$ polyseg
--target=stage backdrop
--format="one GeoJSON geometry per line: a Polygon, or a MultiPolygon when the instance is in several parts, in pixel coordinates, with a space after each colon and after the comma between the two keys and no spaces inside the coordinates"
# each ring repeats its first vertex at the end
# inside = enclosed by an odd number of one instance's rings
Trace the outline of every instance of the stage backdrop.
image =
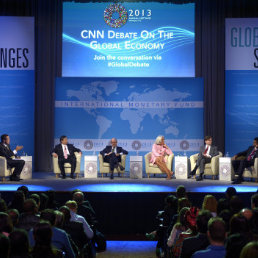
{"type": "Polygon", "coordinates": [[[11,144],[13,148],[17,145],[24,145],[24,149],[18,154],[24,154],[33,155],[34,149],[34,66],[34,17],[22,17],[0,16],[0,99],[0,134],[8,133],[11,138],[11,144]]]}
{"type": "Polygon", "coordinates": [[[195,41],[194,20],[194,9],[195,5],[193,3],[183,4],[179,4],[147,2],[126,2],[114,4],[109,2],[79,3],[64,2],[63,7],[63,37],[62,76],[81,77],[195,77],[194,43],[195,41]]]}
{"type": "Polygon", "coordinates": [[[226,19],[226,74],[225,97],[225,137],[225,150],[231,155],[233,155],[240,151],[245,149],[252,144],[253,138],[258,136],[258,64],[258,18],[235,18],[233,19],[226,19]]]}
{"type": "Polygon", "coordinates": [[[175,154],[190,154],[198,152],[200,147],[203,143],[203,80],[199,78],[101,78],[57,78],[56,83],[55,122],[55,143],[59,143],[59,137],[64,134],[70,138],[70,141],[80,148],[86,155],[96,154],[107,145],[112,137],[118,138],[118,144],[130,152],[130,156],[138,154],[143,155],[150,151],[155,139],[158,135],[164,135],[166,138],[166,142],[171,148],[175,154]]]}

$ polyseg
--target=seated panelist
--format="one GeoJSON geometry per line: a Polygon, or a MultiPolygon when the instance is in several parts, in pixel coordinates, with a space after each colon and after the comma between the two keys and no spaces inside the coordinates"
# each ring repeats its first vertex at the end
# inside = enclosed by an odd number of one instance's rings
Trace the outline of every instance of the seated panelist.
{"type": "Polygon", "coordinates": [[[158,136],[156,139],[156,140],[152,147],[152,152],[151,156],[150,163],[155,164],[159,167],[162,172],[167,174],[167,179],[169,180],[173,174],[173,172],[169,169],[167,168],[166,163],[166,155],[171,155],[172,153],[171,149],[165,144],[165,140],[164,136],[158,136]]]}
{"type": "Polygon", "coordinates": [[[121,165],[118,163],[121,162],[121,154],[123,154],[127,155],[129,153],[121,147],[117,146],[117,140],[116,138],[112,138],[111,141],[111,145],[106,146],[100,153],[103,157],[104,158],[104,162],[106,162],[110,164],[110,170],[111,176],[110,174],[110,179],[113,179],[113,175],[114,169],[119,167],[121,171],[122,170],[126,169],[121,165]]]}
{"type": "Polygon", "coordinates": [[[2,156],[6,158],[8,168],[14,168],[14,171],[10,178],[11,181],[20,181],[20,175],[25,164],[25,161],[18,158],[20,157],[17,156],[17,152],[23,148],[23,146],[16,146],[15,150],[12,151],[10,145],[10,139],[9,135],[5,134],[3,134],[2,136],[1,134],[0,152],[0,156],[2,156]]]}
{"type": "Polygon", "coordinates": [[[65,136],[61,136],[60,139],[60,144],[56,145],[52,152],[52,156],[54,157],[58,157],[58,164],[61,171],[62,179],[65,179],[66,177],[64,166],[65,163],[70,163],[71,165],[71,173],[70,177],[73,179],[75,178],[74,175],[75,170],[76,166],[76,158],[74,152],[79,152],[81,155],[81,150],[68,143],[68,138],[65,136]]]}

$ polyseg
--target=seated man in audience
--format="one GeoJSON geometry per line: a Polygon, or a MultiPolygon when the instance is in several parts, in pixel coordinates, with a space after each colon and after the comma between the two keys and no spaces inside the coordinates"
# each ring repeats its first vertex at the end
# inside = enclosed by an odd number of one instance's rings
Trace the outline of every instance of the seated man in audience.
{"type": "Polygon", "coordinates": [[[258,158],[258,137],[255,137],[253,141],[253,145],[248,147],[248,149],[244,151],[238,153],[232,157],[232,165],[236,174],[238,174],[238,178],[233,181],[232,184],[241,184],[241,183],[243,180],[243,173],[245,169],[254,165],[254,162],[255,158],[258,158]],[[240,160],[237,160],[238,157],[242,157],[240,156],[244,156],[244,159],[240,160]]]}
{"type": "Polygon", "coordinates": [[[258,208],[258,193],[257,193],[253,195],[252,194],[251,201],[251,208],[253,209],[258,208]]]}
{"type": "Polygon", "coordinates": [[[77,148],[75,148],[72,144],[68,144],[68,140],[66,136],[61,136],[60,139],[60,144],[56,145],[53,151],[52,152],[52,156],[54,157],[58,157],[58,164],[61,171],[62,179],[65,179],[66,177],[64,166],[65,163],[70,163],[71,165],[71,173],[70,177],[73,179],[75,178],[74,175],[75,170],[76,166],[76,158],[74,153],[78,151],[81,155],[81,150],[77,148]]]}
{"type": "Polygon", "coordinates": [[[197,220],[196,219],[198,234],[195,236],[188,238],[186,238],[183,242],[180,258],[189,258],[197,251],[205,249],[209,244],[209,242],[207,234],[208,226],[208,222],[212,217],[212,215],[210,211],[206,210],[202,210],[198,213],[197,220]]]}
{"type": "Polygon", "coordinates": [[[17,152],[23,148],[23,146],[16,146],[15,150],[12,151],[10,147],[10,139],[9,135],[5,134],[3,134],[2,136],[1,134],[0,151],[0,156],[2,156],[6,158],[8,168],[14,168],[13,174],[10,176],[10,180],[13,181],[20,181],[20,175],[22,171],[25,164],[25,161],[17,158],[17,152]]]}
{"type": "Polygon", "coordinates": [[[205,250],[198,251],[193,254],[192,258],[208,258],[206,257],[213,258],[218,258],[225,257],[226,253],[226,248],[225,250],[224,244],[226,237],[226,229],[224,221],[220,218],[216,217],[217,218],[211,218],[208,223],[208,236],[210,244],[205,250]]]}
{"type": "Polygon", "coordinates": [[[91,228],[85,219],[85,218],[77,214],[77,203],[74,201],[67,201],[65,205],[70,209],[71,221],[73,221],[82,222],[83,224],[84,231],[88,239],[92,239],[94,235],[94,234],[91,228]]]}
{"type": "MultiPolygon", "coordinates": [[[[50,223],[52,227],[52,238],[51,242],[54,247],[61,250],[65,253],[65,257],[68,258],[75,258],[75,255],[71,246],[71,244],[68,236],[66,232],[65,231],[55,227],[56,216],[54,210],[48,209],[41,211],[41,214],[40,219],[46,221],[50,223]]],[[[35,244],[35,241],[33,237],[33,229],[29,231],[29,239],[30,245],[32,248],[35,244]]]]}
{"type": "Polygon", "coordinates": [[[104,158],[104,162],[106,162],[110,164],[110,179],[111,179],[115,178],[113,176],[114,169],[119,167],[121,171],[122,170],[126,169],[121,165],[118,163],[121,162],[121,154],[128,154],[128,152],[121,147],[117,146],[117,140],[116,138],[112,138],[111,141],[111,145],[106,146],[100,153],[103,157],[104,158]]]}
{"type": "Polygon", "coordinates": [[[196,181],[200,181],[203,180],[203,177],[205,165],[207,163],[211,163],[211,158],[218,155],[219,153],[216,146],[212,145],[212,136],[205,136],[204,142],[205,140],[205,146],[201,146],[200,148],[200,152],[199,152],[197,161],[195,166],[193,170],[192,169],[191,174],[193,177],[196,173],[196,171],[200,166],[200,174],[198,178],[196,178],[196,181]]]}

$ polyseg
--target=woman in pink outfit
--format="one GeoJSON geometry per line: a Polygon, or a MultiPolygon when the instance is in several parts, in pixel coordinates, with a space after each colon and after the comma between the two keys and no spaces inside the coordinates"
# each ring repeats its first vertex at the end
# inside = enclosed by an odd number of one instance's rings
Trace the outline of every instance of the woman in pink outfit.
{"type": "Polygon", "coordinates": [[[167,168],[166,163],[167,159],[166,155],[171,155],[172,153],[171,149],[165,144],[165,141],[164,136],[158,136],[156,139],[155,144],[153,144],[152,151],[151,160],[150,158],[150,163],[155,164],[159,167],[162,172],[167,174],[167,179],[171,179],[171,177],[173,174],[173,172],[169,169],[167,168]]]}

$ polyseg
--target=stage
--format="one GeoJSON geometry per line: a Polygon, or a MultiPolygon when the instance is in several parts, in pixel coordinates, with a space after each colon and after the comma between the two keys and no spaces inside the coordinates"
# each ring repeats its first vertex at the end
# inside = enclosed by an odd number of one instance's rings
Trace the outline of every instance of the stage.
{"type": "MultiPolygon", "coordinates": [[[[137,179],[130,179],[127,172],[124,177],[115,176],[114,181],[107,177],[102,178],[100,175],[97,179],[87,179],[83,177],[83,174],[80,174],[78,179],[72,179],[68,177],[66,179],[56,178],[53,172],[33,172],[33,178],[29,180],[24,180],[19,182],[7,181],[0,183],[0,191],[15,191],[19,185],[24,185],[28,186],[29,190],[35,192],[40,192],[50,190],[65,192],[71,191],[75,189],[79,189],[88,193],[115,193],[119,192],[128,193],[171,193],[175,192],[178,185],[184,185],[189,193],[224,193],[228,186],[233,186],[228,182],[208,179],[198,182],[194,179],[180,180],[176,179],[166,180],[164,175],[156,175],[156,177],[137,179]]],[[[238,193],[245,193],[256,192],[258,189],[258,184],[254,182],[249,182],[247,181],[239,185],[234,185],[238,193]]]]}

